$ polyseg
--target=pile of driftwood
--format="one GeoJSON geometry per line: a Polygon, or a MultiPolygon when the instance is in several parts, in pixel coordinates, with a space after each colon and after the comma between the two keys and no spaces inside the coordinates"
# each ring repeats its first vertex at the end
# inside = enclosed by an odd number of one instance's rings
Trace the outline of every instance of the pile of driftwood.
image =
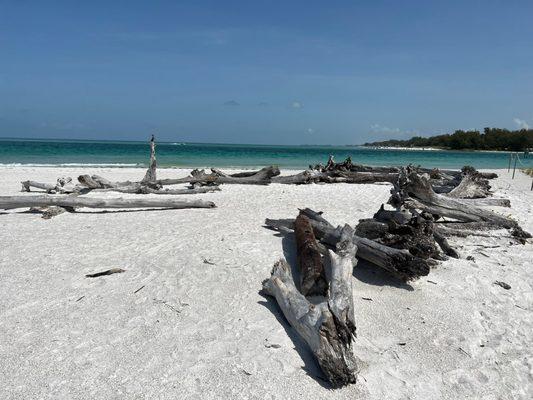
{"type": "Polygon", "coordinates": [[[22,192],[29,192],[36,188],[47,193],[45,195],[35,196],[0,196],[0,209],[29,208],[34,212],[41,213],[43,218],[47,219],[67,211],[72,213],[77,208],[85,207],[92,208],[169,208],[173,209],[196,208],[212,208],[216,206],[213,202],[201,200],[188,201],[169,197],[159,199],[149,198],[136,198],[132,199],[116,198],[105,198],[83,197],[83,195],[92,192],[117,192],[122,193],[178,195],[205,193],[219,190],[217,186],[209,187],[198,187],[194,186],[184,189],[163,189],[164,184],[157,180],[157,165],[155,151],[155,139],[152,135],[150,142],[150,163],[143,179],[137,182],[113,182],[97,175],[79,175],[77,184],[69,177],[60,177],[55,184],[43,183],[29,180],[22,182],[22,192]]]}
{"type": "MultiPolygon", "coordinates": [[[[331,155],[326,166],[318,164],[297,174],[289,175],[281,175],[278,166],[268,166],[259,170],[232,174],[226,174],[217,169],[212,168],[210,173],[196,169],[191,172],[190,176],[181,178],[158,180],[157,183],[162,185],[188,183],[198,186],[212,186],[222,184],[242,184],[267,185],[271,183],[288,184],[333,183],[348,183],[359,184],[387,182],[393,184],[397,182],[401,171],[400,167],[374,167],[357,164],[353,164],[350,157],[341,163],[335,163],[331,155]]],[[[426,175],[435,193],[447,193],[452,197],[474,199],[492,196],[488,180],[498,177],[493,173],[480,173],[472,167],[465,167],[460,171],[431,169],[409,166],[418,173],[426,175]]],[[[483,205],[501,205],[501,200],[494,201],[479,202],[483,205]]]]}
{"type": "MultiPolygon", "coordinates": [[[[318,212],[308,209],[301,210],[296,219],[268,219],[264,222],[267,227],[283,233],[295,232],[297,247],[297,260],[300,277],[297,285],[285,260],[278,261],[274,266],[270,278],[262,284],[266,293],[274,297],[288,321],[309,345],[329,381],[334,385],[344,385],[355,381],[357,370],[355,359],[350,349],[355,332],[351,287],[352,271],[356,257],[398,279],[407,282],[429,274],[431,268],[449,257],[460,258],[459,252],[447,241],[452,236],[464,237],[473,235],[486,236],[493,234],[502,237],[501,229],[508,229],[508,238],[523,243],[532,236],[511,219],[476,205],[491,205],[510,206],[508,201],[499,199],[493,203],[479,197],[489,195],[488,176],[484,176],[470,168],[464,168],[460,174],[448,175],[461,178],[448,179],[435,171],[422,171],[418,168],[408,167],[398,169],[388,204],[394,209],[386,209],[383,204],[371,219],[361,219],[353,230],[349,225],[335,227],[318,212]],[[446,193],[436,193],[433,186],[451,186],[450,180],[459,181],[446,193]]],[[[338,170],[330,165],[319,169],[338,170]]]]}

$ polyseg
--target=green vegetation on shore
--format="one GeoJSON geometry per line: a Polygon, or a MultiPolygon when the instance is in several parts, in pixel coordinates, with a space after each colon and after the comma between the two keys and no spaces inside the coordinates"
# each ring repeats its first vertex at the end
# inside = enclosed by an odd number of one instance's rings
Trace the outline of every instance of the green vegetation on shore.
{"type": "Polygon", "coordinates": [[[523,151],[527,149],[533,148],[533,129],[524,129],[513,131],[505,129],[495,128],[485,128],[483,133],[476,130],[470,131],[457,130],[452,134],[446,134],[429,137],[424,137],[416,136],[406,140],[393,140],[365,143],[364,146],[405,147],[431,147],[458,150],[482,150],[523,151]]]}

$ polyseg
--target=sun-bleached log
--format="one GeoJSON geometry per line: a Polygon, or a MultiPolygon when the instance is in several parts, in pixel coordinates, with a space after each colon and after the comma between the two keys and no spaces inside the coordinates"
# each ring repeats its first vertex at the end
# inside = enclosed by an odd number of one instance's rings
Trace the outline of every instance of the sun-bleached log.
{"type": "Polygon", "coordinates": [[[351,272],[353,268],[353,260],[356,249],[348,238],[348,242],[341,241],[339,254],[332,256],[331,262],[332,266],[329,298],[317,304],[310,303],[302,293],[296,289],[289,265],[282,259],[275,264],[271,273],[271,277],[263,282],[263,289],[265,293],[275,298],[284,315],[291,325],[310,347],[327,379],[335,386],[340,386],[355,383],[358,370],[357,362],[352,349],[352,343],[355,333],[355,326],[353,314],[353,303],[351,285],[351,272]]]}
{"type": "Polygon", "coordinates": [[[467,205],[478,207],[493,206],[505,207],[507,208],[511,207],[511,203],[509,199],[497,198],[475,198],[469,199],[465,198],[461,198],[456,200],[467,205]]]}
{"type": "Polygon", "coordinates": [[[338,332],[343,337],[343,341],[349,345],[356,332],[353,297],[352,280],[353,269],[356,265],[357,261],[355,257],[358,249],[353,240],[354,236],[354,231],[349,225],[345,225],[342,229],[340,239],[336,246],[335,251],[329,250],[330,269],[328,305],[335,318],[338,332]]]}
{"type": "Polygon", "coordinates": [[[168,185],[184,183],[195,183],[207,185],[218,184],[240,184],[263,185],[267,185],[271,182],[271,178],[279,174],[280,172],[278,166],[268,166],[256,172],[255,174],[242,177],[234,177],[221,172],[221,171],[214,169],[209,174],[202,170],[193,170],[190,176],[182,178],[161,179],[156,181],[157,184],[164,185],[168,185]]]}
{"type": "Polygon", "coordinates": [[[43,183],[29,180],[21,182],[22,186],[22,192],[30,192],[31,188],[35,188],[43,190],[46,192],[51,194],[56,193],[60,193],[64,194],[68,193],[72,193],[76,191],[75,187],[72,183],[72,178],[68,177],[62,177],[57,179],[56,183],[54,184],[43,183]]]}
{"type": "Polygon", "coordinates": [[[155,136],[153,135],[151,136],[150,145],[150,159],[149,166],[143,179],[142,182],[147,183],[152,183],[156,181],[157,177],[157,165],[155,151],[155,136]]]}
{"type": "Polygon", "coordinates": [[[308,218],[304,215],[300,214],[296,219],[294,225],[294,229],[296,241],[297,253],[297,262],[300,273],[300,291],[304,296],[317,295],[325,296],[328,288],[323,261],[312,227],[308,218]]]}
{"type": "Polygon", "coordinates": [[[131,186],[106,188],[94,189],[93,192],[114,192],[136,194],[147,194],[170,195],[182,195],[197,194],[208,193],[222,190],[216,186],[188,188],[180,189],[153,189],[147,186],[133,185],[131,186]]]}
{"type": "Polygon", "coordinates": [[[277,176],[272,178],[272,183],[289,184],[331,183],[371,184],[374,183],[388,182],[392,183],[396,181],[398,177],[398,173],[383,173],[361,172],[351,172],[347,171],[335,172],[322,172],[314,170],[307,170],[300,173],[292,175],[277,176]]]}
{"type": "Polygon", "coordinates": [[[463,170],[462,178],[458,186],[451,190],[446,196],[459,199],[472,199],[485,198],[492,195],[490,191],[491,186],[489,185],[488,180],[484,178],[481,174],[474,169],[465,167],[463,170]]]}
{"type": "Polygon", "coordinates": [[[47,192],[52,192],[56,190],[57,186],[56,184],[50,184],[27,180],[28,181],[23,181],[21,182],[22,186],[22,190],[20,191],[27,192],[31,192],[30,187],[41,189],[46,191],[47,192]]]}
{"type": "Polygon", "coordinates": [[[197,208],[211,208],[216,207],[214,203],[209,201],[197,200],[188,201],[169,198],[159,199],[145,198],[125,199],[121,198],[109,199],[92,198],[80,196],[58,196],[40,195],[38,196],[0,196],[0,209],[8,209],[55,206],[77,208],[85,207],[90,208],[111,208],[115,209],[138,208],[169,208],[174,209],[197,208]]]}
{"type": "Polygon", "coordinates": [[[296,174],[290,175],[280,175],[276,176],[271,179],[272,183],[287,184],[307,184],[312,183],[317,176],[316,172],[308,170],[296,174]]]}

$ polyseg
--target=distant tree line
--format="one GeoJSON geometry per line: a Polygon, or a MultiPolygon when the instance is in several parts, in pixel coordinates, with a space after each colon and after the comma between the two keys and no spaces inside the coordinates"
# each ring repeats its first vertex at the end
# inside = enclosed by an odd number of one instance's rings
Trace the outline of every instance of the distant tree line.
{"type": "Polygon", "coordinates": [[[368,143],[363,146],[409,147],[432,147],[457,150],[493,150],[522,151],[533,148],[533,129],[524,129],[513,131],[505,129],[495,128],[484,128],[483,134],[476,130],[469,131],[457,130],[452,134],[446,134],[429,137],[424,137],[416,136],[406,140],[391,140],[368,143]]]}

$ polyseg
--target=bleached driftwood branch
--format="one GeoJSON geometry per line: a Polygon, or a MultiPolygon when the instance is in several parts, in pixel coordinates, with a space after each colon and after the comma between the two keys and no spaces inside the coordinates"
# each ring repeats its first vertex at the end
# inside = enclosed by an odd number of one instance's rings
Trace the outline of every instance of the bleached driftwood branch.
{"type": "Polygon", "coordinates": [[[349,226],[343,229],[340,242],[337,247],[337,253],[329,252],[331,267],[328,296],[321,303],[313,304],[301,293],[297,289],[289,266],[285,260],[278,261],[274,266],[270,278],[263,282],[263,288],[266,293],[275,298],[285,316],[289,322],[310,347],[327,379],[335,386],[340,386],[355,382],[358,370],[357,362],[352,349],[352,343],[355,336],[355,329],[352,288],[351,280],[355,254],[357,249],[352,240],[353,232],[349,226]]]}
{"type": "Polygon", "coordinates": [[[138,208],[169,208],[174,209],[197,208],[212,208],[216,206],[213,202],[200,200],[187,201],[170,198],[160,199],[143,198],[127,199],[120,198],[112,199],[93,198],[76,196],[57,196],[42,195],[38,196],[0,196],[0,209],[11,209],[33,207],[44,207],[53,206],[77,208],[83,207],[94,208],[111,208],[115,209],[138,208]]]}

